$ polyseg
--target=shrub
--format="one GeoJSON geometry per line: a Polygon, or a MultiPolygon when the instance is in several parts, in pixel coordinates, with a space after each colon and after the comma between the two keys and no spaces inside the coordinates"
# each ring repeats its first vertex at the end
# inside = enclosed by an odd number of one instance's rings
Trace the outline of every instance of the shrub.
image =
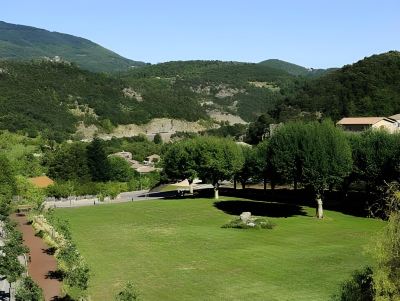
{"type": "Polygon", "coordinates": [[[131,281],[128,281],[125,286],[124,289],[117,294],[115,300],[118,301],[132,301],[139,300],[139,295],[134,285],[131,281]]]}
{"type": "Polygon", "coordinates": [[[44,236],[45,232],[43,230],[39,230],[39,231],[35,233],[35,236],[42,238],[44,238],[44,236]]]}
{"type": "Polygon", "coordinates": [[[355,271],[350,279],[342,283],[338,293],[332,296],[331,301],[370,301],[374,300],[373,278],[372,277],[373,273],[371,267],[365,267],[364,269],[355,271]]]}
{"type": "Polygon", "coordinates": [[[274,223],[267,219],[263,218],[259,218],[252,220],[248,223],[244,223],[240,218],[233,220],[227,224],[223,225],[222,228],[227,228],[248,229],[272,229],[276,226],[274,223]]]}
{"type": "Polygon", "coordinates": [[[384,231],[379,238],[376,243],[374,254],[377,263],[374,269],[374,273],[373,277],[374,281],[375,296],[375,300],[381,301],[386,300],[400,300],[400,224],[400,213],[394,211],[389,217],[388,223],[384,231]]]}
{"type": "Polygon", "coordinates": [[[17,301],[40,301],[44,300],[41,288],[29,277],[24,277],[21,281],[18,287],[16,292],[15,299],[17,301]]]}

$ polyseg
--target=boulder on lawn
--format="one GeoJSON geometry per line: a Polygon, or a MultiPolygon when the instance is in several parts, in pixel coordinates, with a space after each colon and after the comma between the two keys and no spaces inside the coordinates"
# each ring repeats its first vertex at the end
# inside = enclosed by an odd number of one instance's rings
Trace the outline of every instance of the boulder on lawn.
{"type": "Polygon", "coordinates": [[[251,212],[243,212],[240,214],[240,218],[243,223],[247,223],[251,218],[251,212]]]}

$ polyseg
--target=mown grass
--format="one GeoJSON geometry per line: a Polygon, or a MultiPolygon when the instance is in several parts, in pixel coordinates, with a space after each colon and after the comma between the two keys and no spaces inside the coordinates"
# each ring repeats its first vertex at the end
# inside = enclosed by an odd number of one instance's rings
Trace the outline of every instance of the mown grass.
{"type": "MultiPolygon", "coordinates": [[[[314,209],[306,207],[299,208],[303,214],[286,217],[275,217],[270,219],[278,226],[271,230],[257,230],[225,229],[220,227],[235,218],[216,208],[212,199],[183,199],[179,200],[161,200],[57,210],[56,214],[70,221],[74,241],[89,264],[92,272],[89,292],[94,300],[112,300],[115,294],[127,280],[134,281],[144,300],[328,300],[341,282],[349,277],[352,271],[370,263],[364,247],[384,224],[379,220],[355,217],[327,210],[325,220],[318,220],[312,217],[314,209]]],[[[280,216],[275,211],[273,216],[280,216]]]]}

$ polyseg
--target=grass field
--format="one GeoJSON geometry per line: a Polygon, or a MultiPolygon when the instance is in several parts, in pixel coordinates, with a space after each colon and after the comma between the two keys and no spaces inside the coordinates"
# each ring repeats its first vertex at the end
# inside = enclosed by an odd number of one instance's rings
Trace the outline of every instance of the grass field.
{"type": "Polygon", "coordinates": [[[315,209],[304,207],[276,206],[272,204],[259,205],[249,201],[232,202],[232,199],[222,199],[217,208],[212,199],[184,199],[148,201],[57,210],[55,214],[70,221],[74,241],[91,267],[92,275],[89,292],[95,301],[112,300],[115,294],[127,280],[133,280],[140,292],[142,300],[327,300],[336,290],[340,282],[348,278],[352,271],[367,264],[369,260],[364,247],[375,233],[383,227],[383,222],[371,219],[361,218],[328,211],[324,220],[318,220],[312,217],[315,209]],[[230,221],[233,216],[224,212],[234,213],[247,209],[264,214],[269,212],[277,226],[272,230],[256,230],[222,229],[222,225],[230,221]]]}

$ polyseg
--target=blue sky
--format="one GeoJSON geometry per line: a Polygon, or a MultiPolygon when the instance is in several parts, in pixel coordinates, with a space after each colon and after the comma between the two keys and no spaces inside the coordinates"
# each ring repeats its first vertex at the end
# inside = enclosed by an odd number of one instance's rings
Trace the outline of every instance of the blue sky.
{"type": "Polygon", "coordinates": [[[307,0],[297,1],[279,0],[275,1],[249,0],[245,1],[233,0],[201,0],[138,1],[118,0],[109,1],[77,0],[60,1],[54,0],[5,0],[1,2],[0,19],[7,22],[28,25],[71,34],[89,39],[128,58],[154,63],[173,60],[204,59],[212,59],[257,62],[270,58],[278,58],[308,67],[323,68],[343,65],[354,62],[366,56],[391,50],[400,50],[400,0],[346,0],[307,0]]]}

